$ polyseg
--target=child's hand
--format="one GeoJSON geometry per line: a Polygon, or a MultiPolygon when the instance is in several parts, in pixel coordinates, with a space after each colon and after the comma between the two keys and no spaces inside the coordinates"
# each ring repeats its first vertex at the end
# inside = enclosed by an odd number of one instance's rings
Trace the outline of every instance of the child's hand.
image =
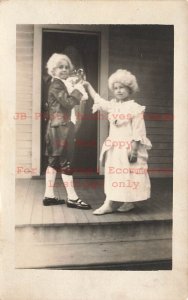
{"type": "Polygon", "coordinates": [[[74,88],[79,90],[82,94],[83,95],[81,99],[81,101],[89,100],[88,99],[88,95],[86,91],[84,86],[79,82],[80,83],[77,83],[74,87],[74,88]]]}
{"type": "Polygon", "coordinates": [[[97,93],[96,92],[92,86],[89,82],[84,80],[83,83],[83,85],[87,92],[90,96],[90,97],[94,99],[97,93]]]}
{"type": "Polygon", "coordinates": [[[133,150],[132,150],[130,154],[129,153],[128,157],[130,163],[135,163],[137,160],[137,151],[133,150]]]}
{"type": "Polygon", "coordinates": [[[134,141],[134,139],[131,143],[131,151],[129,155],[128,156],[129,162],[131,163],[135,163],[137,160],[137,155],[139,144],[141,142],[137,141],[134,141]]]}
{"type": "Polygon", "coordinates": [[[114,120],[113,122],[116,127],[120,127],[124,122],[124,120],[116,120],[118,119],[114,120]]]}
{"type": "Polygon", "coordinates": [[[82,84],[86,90],[89,86],[91,84],[87,81],[83,81],[82,84]]]}

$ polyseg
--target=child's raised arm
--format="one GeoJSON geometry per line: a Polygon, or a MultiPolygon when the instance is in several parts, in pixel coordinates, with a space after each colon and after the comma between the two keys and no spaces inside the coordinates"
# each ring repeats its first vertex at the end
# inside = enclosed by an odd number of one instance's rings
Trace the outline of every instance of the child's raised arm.
{"type": "Polygon", "coordinates": [[[86,89],[87,91],[93,99],[94,100],[97,93],[96,92],[89,82],[85,81],[84,80],[83,85],[86,89]]]}
{"type": "Polygon", "coordinates": [[[103,109],[101,110],[108,112],[109,112],[110,108],[111,110],[111,105],[110,101],[104,99],[100,97],[101,96],[97,93],[89,82],[85,81],[83,84],[87,91],[89,95],[93,98],[94,102],[93,108],[92,109],[94,114],[97,110],[103,109]]]}

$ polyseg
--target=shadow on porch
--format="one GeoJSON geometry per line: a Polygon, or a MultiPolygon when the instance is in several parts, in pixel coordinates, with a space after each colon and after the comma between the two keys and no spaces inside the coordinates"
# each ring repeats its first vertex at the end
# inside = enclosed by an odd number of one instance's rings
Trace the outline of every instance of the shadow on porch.
{"type": "MultiPolygon", "coordinates": [[[[171,248],[172,244],[172,179],[152,179],[152,196],[150,200],[136,203],[136,208],[132,211],[125,213],[118,212],[111,214],[100,216],[96,216],[92,214],[92,210],[87,211],[68,208],[64,205],[44,207],[42,201],[45,187],[45,183],[44,179],[18,179],[16,182],[16,213],[15,217],[16,243],[16,268],[49,268],[72,269],[87,269],[106,270],[110,269],[117,270],[138,270],[171,269],[171,264],[172,252],[171,248]]],[[[103,179],[75,179],[75,185],[80,197],[91,205],[93,209],[97,208],[103,203],[105,196],[103,192],[103,179]]],[[[59,178],[56,182],[55,192],[58,197],[65,198],[65,191],[59,178]]]]}

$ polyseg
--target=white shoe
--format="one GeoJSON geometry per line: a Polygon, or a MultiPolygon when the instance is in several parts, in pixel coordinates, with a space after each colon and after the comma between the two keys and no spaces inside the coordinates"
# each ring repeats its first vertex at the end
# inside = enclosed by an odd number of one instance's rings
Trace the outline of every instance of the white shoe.
{"type": "Polygon", "coordinates": [[[94,211],[93,212],[94,215],[101,215],[109,213],[112,213],[114,211],[112,207],[111,207],[109,203],[104,203],[103,205],[94,211]]]}
{"type": "Polygon", "coordinates": [[[133,203],[127,202],[125,203],[118,208],[117,211],[122,212],[127,212],[131,210],[135,207],[133,203]]]}

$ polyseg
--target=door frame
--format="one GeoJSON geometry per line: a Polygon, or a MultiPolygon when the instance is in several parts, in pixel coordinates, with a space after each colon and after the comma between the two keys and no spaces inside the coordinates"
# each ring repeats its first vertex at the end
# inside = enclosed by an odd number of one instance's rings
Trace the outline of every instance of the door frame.
{"type": "MultiPolygon", "coordinates": [[[[35,176],[41,176],[41,119],[38,114],[41,112],[41,93],[42,55],[42,33],[43,29],[61,30],[63,31],[83,33],[100,33],[100,48],[98,90],[99,93],[103,98],[108,99],[108,87],[107,83],[108,77],[109,57],[108,34],[108,25],[74,25],[34,25],[34,34],[33,57],[33,92],[32,113],[33,117],[32,126],[32,168],[36,170],[35,176]]],[[[98,119],[97,146],[97,169],[100,176],[104,173],[103,167],[99,162],[99,154],[101,150],[102,145],[107,135],[108,131],[108,123],[106,118],[100,118],[100,112],[98,119]]]]}

